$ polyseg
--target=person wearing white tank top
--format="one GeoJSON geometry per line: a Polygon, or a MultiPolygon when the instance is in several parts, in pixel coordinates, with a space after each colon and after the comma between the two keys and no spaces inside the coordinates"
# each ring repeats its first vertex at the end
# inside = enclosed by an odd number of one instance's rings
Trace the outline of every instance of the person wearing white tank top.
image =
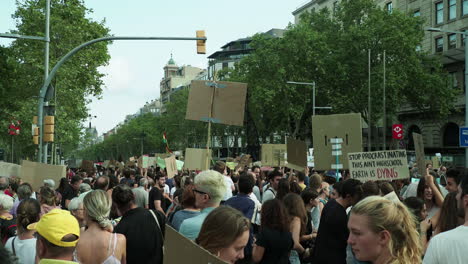
{"type": "Polygon", "coordinates": [[[83,202],[85,219],[87,224],[87,229],[83,232],[82,232],[74,254],[75,261],[83,264],[92,263],[115,264],[126,263],[126,239],[124,235],[120,234],[112,233],[113,229],[112,225],[108,217],[110,212],[111,203],[107,194],[101,190],[95,190],[86,195],[83,202]]]}

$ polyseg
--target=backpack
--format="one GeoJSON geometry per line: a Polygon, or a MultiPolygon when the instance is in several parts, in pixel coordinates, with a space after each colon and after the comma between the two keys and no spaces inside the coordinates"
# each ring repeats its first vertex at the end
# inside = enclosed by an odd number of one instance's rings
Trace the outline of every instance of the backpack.
{"type": "Polygon", "coordinates": [[[11,219],[9,220],[1,218],[0,219],[0,238],[3,245],[4,245],[9,238],[17,235],[17,229],[16,218],[11,219]]]}

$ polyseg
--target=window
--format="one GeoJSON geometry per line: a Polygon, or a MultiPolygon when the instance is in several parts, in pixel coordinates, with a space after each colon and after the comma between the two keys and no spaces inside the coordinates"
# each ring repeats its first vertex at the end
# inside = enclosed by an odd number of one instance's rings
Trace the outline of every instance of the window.
{"type": "Polygon", "coordinates": [[[390,2],[386,4],[386,9],[389,14],[392,14],[393,9],[393,5],[392,2],[390,2]]]}
{"type": "Polygon", "coordinates": [[[450,34],[448,37],[448,49],[456,48],[456,34],[450,34]]]}
{"type": "Polygon", "coordinates": [[[436,11],[435,22],[436,24],[440,24],[443,23],[444,18],[443,9],[443,2],[439,2],[435,4],[436,6],[436,11]]]}
{"type": "Polygon", "coordinates": [[[415,50],[418,52],[420,52],[422,50],[422,46],[421,45],[417,45],[415,50]]]}
{"type": "Polygon", "coordinates": [[[448,18],[450,20],[456,19],[456,1],[458,0],[449,0],[448,7],[449,7],[448,18]]]}
{"type": "Polygon", "coordinates": [[[467,15],[468,13],[468,0],[462,0],[462,15],[467,15]]]}
{"type": "Polygon", "coordinates": [[[419,8],[418,10],[414,11],[413,13],[413,17],[420,17],[421,15],[419,8]]]}
{"type": "Polygon", "coordinates": [[[442,52],[443,50],[443,37],[438,37],[440,38],[436,38],[435,41],[435,51],[438,52],[442,52]]]}
{"type": "Polygon", "coordinates": [[[457,73],[458,72],[450,72],[449,75],[450,88],[456,89],[458,88],[457,73]]]}

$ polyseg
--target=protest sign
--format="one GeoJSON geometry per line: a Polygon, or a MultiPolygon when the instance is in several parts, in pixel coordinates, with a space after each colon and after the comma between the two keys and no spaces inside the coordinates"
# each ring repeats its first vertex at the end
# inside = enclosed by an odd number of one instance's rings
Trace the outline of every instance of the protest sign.
{"type": "Polygon", "coordinates": [[[421,134],[415,133],[413,131],[413,138],[416,155],[416,161],[418,170],[418,174],[422,177],[424,176],[426,167],[425,157],[424,148],[423,138],[421,134]]]}
{"type": "Polygon", "coordinates": [[[56,185],[60,182],[61,178],[66,177],[66,166],[60,165],[52,165],[34,162],[23,160],[22,162],[20,178],[24,181],[29,183],[33,186],[33,190],[36,191],[42,186],[45,179],[51,179],[55,181],[56,185]]]}
{"type": "Polygon", "coordinates": [[[434,155],[431,159],[433,168],[438,169],[439,169],[441,165],[440,166],[440,162],[439,157],[435,156],[434,155]]]}
{"type": "Polygon", "coordinates": [[[284,167],[285,166],[286,158],[286,153],[287,151],[286,144],[262,144],[261,147],[261,160],[262,166],[284,167]]]}
{"type": "Polygon", "coordinates": [[[361,152],[353,153],[348,153],[347,155],[349,163],[349,169],[351,177],[352,178],[360,180],[364,182],[371,180],[390,180],[405,179],[410,177],[407,160],[406,150],[391,150],[389,151],[361,152]]]}
{"type": "Polygon", "coordinates": [[[231,170],[235,170],[236,166],[237,168],[238,163],[236,162],[226,162],[226,166],[230,168],[231,170]]]}
{"type": "Polygon", "coordinates": [[[90,160],[83,160],[81,166],[82,169],[88,173],[88,174],[94,170],[94,162],[90,160]]]}
{"type": "Polygon", "coordinates": [[[0,176],[10,177],[13,176],[19,176],[21,172],[21,166],[17,164],[10,163],[4,162],[0,162],[0,176]]]}
{"type": "Polygon", "coordinates": [[[287,162],[286,167],[299,171],[304,171],[307,166],[307,154],[308,150],[306,142],[298,140],[296,140],[292,138],[287,138],[287,162]]]}
{"type": "Polygon", "coordinates": [[[184,165],[184,162],[180,160],[176,160],[177,170],[182,170],[184,165]]]}
{"type": "Polygon", "coordinates": [[[336,138],[344,139],[341,145],[341,155],[339,158],[339,163],[343,165],[343,169],[348,169],[348,165],[347,154],[354,152],[362,152],[362,136],[361,115],[359,114],[354,113],[350,114],[322,115],[316,115],[312,117],[312,123],[314,155],[314,161],[315,169],[320,170],[329,170],[332,168],[332,164],[336,164],[336,156],[332,155],[332,144],[329,139],[336,138]]]}
{"type": "Polygon", "coordinates": [[[102,166],[105,168],[108,168],[110,165],[110,160],[106,160],[104,161],[102,166]]]}
{"type": "Polygon", "coordinates": [[[150,164],[149,166],[149,156],[142,156],[142,168],[149,168],[150,164]]]}
{"type": "Polygon", "coordinates": [[[247,84],[236,82],[216,82],[216,83],[208,81],[192,81],[188,101],[186,115],[186,119],[216,123],[220,123],[230,125],[243,126],[245,102],[247,91],[247,84]]]}
{"type": "Polygon", "coordinates": [[[159,157],[157,157],[156,166],[161,168],[162,169],[166,168],[165,159],[163,159],[159,157]]]}
{"type": "Polygon", "coordinates": [[[207,159],[211,159],[211,150],[203,149],[187,148],[185,154],[185,162],[184,166],[186,169],[193,170],[206,170],[210,168],[208,167],[207,166],[207,159]]]}
{"type": "Polygon", "coordinates": [[[178,173],[176,160],[174,155],[165,159],[165,163],[166,167],[167,175],[168,178],[173,178],[178,173]]]}
{"type": "Polygon", "coordinates": [[[146,168],[152,167],[150,166],[156,167],[157,165],[157,157],[148,157],[148,167],[146,168]]]}
{"type": "Polygon", "coordinates": [[[182,235],[174,229],[168,225],[166,225],[165,230],[165,246],[164,263],[180,263],[203,264],[226,264],[226,263],[199,246],[192,241],[182,235]],[[185,252],[182,255],[181,252],[185,252]]]}

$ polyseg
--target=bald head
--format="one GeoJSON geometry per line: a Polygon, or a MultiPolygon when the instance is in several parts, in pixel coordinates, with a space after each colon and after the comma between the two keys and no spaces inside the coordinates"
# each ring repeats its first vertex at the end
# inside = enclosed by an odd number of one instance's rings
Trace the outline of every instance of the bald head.
{"type": "Polygon", "coordinates": [[[98,177],[94,185],[94,186],[96,190],[99,189],[105,191],[107,191],[109,187],[109,177],[107,176],[101,176],[99,177],[98,177]]]}

